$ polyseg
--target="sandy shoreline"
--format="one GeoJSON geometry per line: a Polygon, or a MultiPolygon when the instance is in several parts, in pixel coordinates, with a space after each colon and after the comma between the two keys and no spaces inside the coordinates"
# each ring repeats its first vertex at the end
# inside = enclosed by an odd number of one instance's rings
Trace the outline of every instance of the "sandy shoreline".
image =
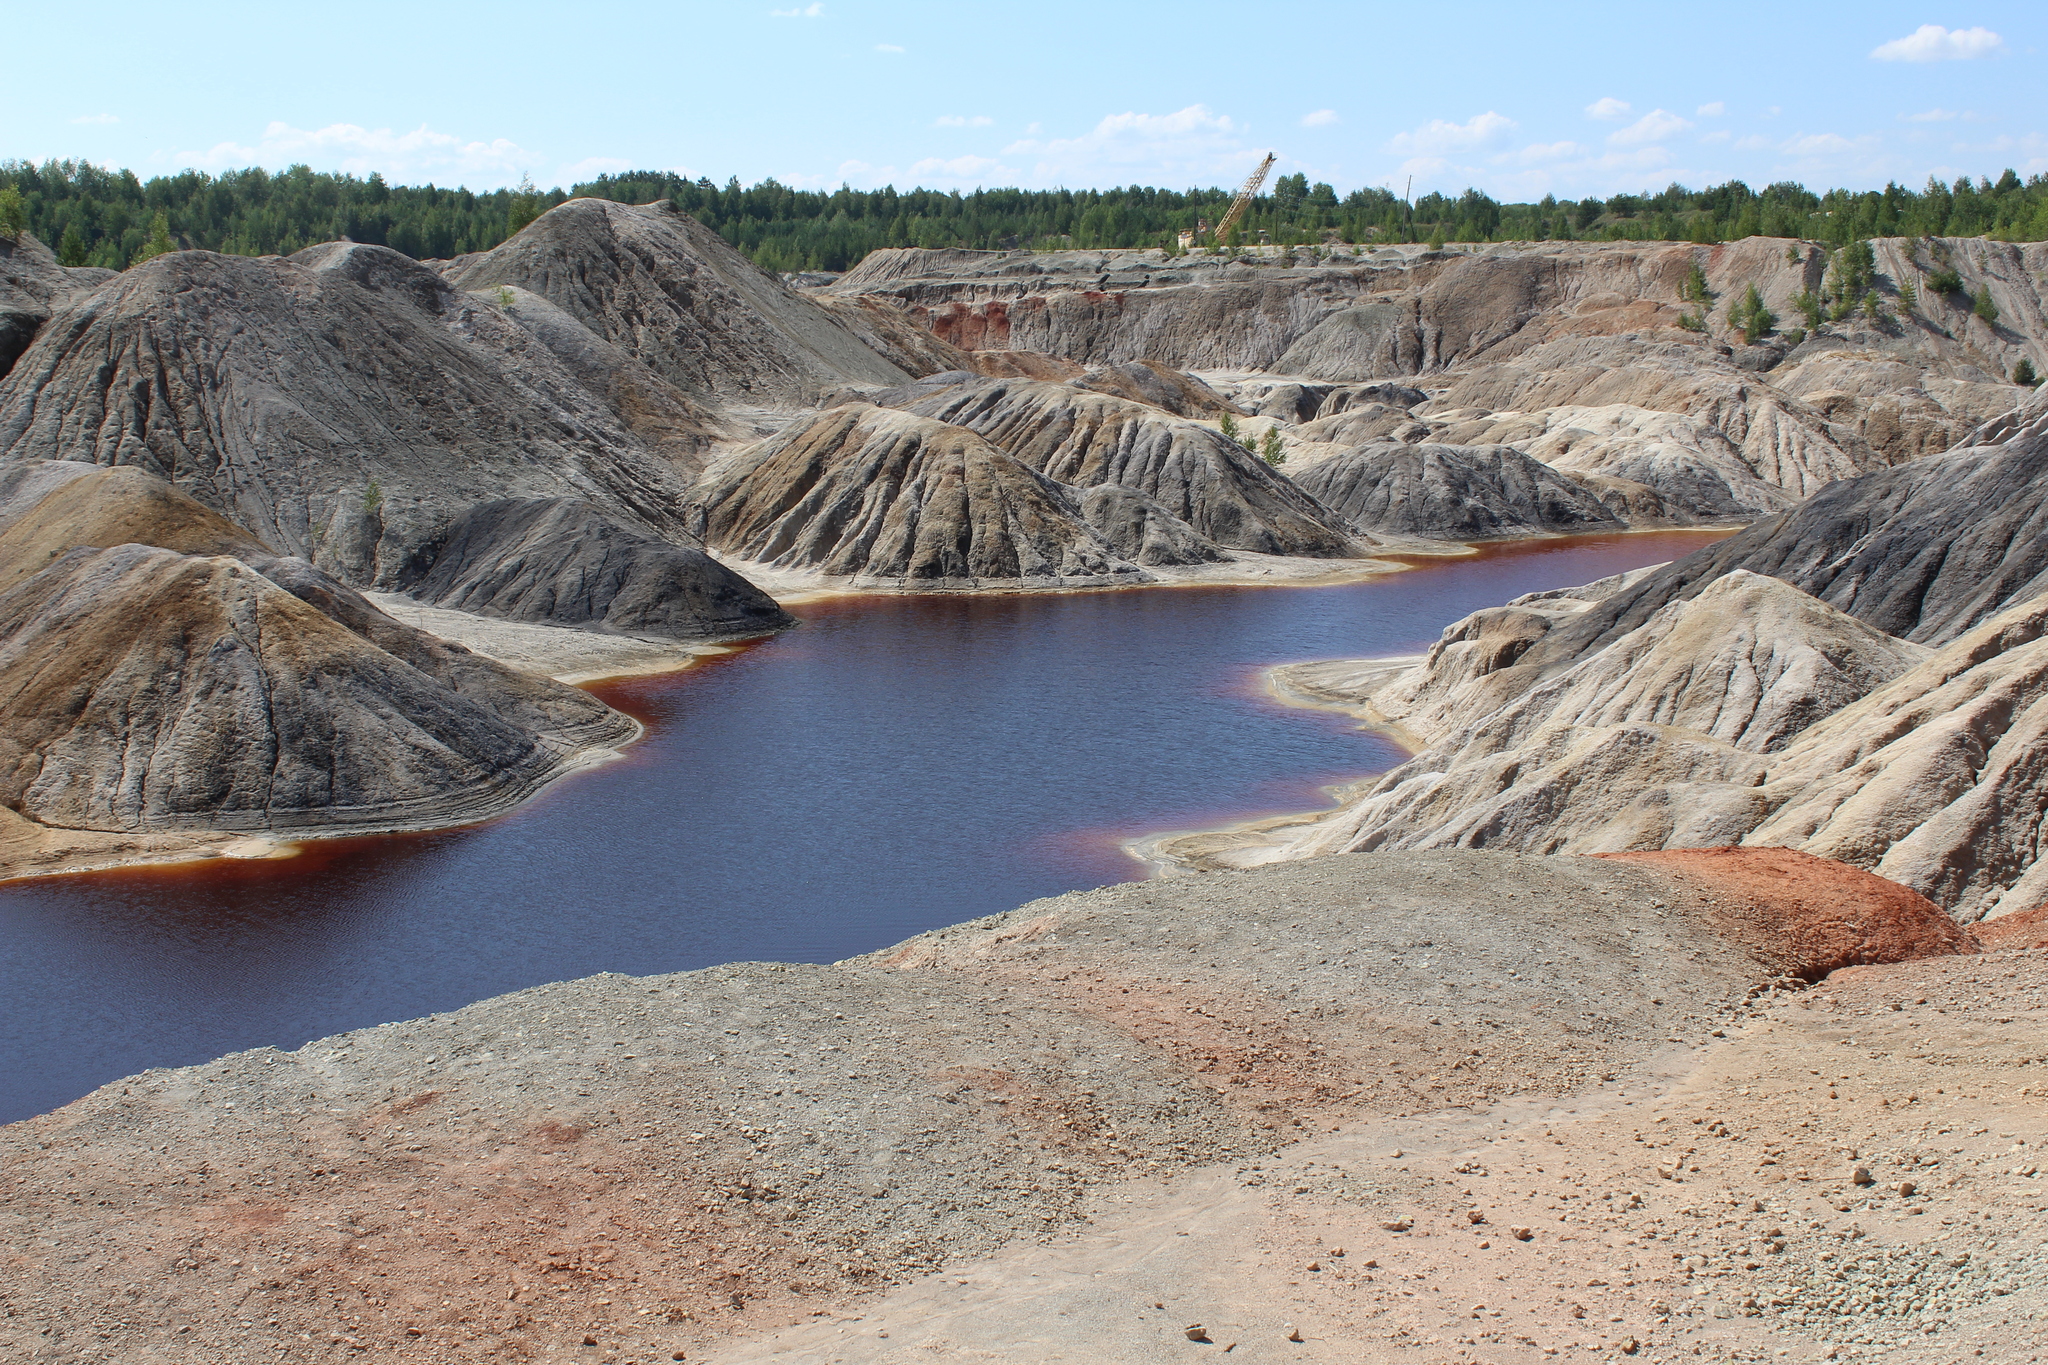
{"type": "MultiPolygon", "coordinates": [[[[394,619],[518,669],[572,685],[680,671],[737,650],[746,642],[683,642],[492,619],[421,603],[403,594],[369,591],[365,596],[394,619]]],[[[1364,581],[1418,567],[1407,560],[1473,557],[1493,542],[1415,542],[1382,547],[1383,558],[1326,560],[1236,552],[1228,563],[1151,570],[1154,582],[1045,589],[895,586],[836,579],[718,556],[787,606],[848,597],[951,593],[1010,595],[1025,592],[1098,592],[1197,587],[1318,587],[1364,581]]],[[[299,831],[177,831],[127,832],[57,829],[0,810],[0,881],[215,859],[293,857],[300,843],[321,839],[461,826],[408,824],[299,831]]],[[[1129,842],[1125,848],[1159,873],[1177,870],[1150,850],[1170,840],[1276,827],[1322,814],[1309,811],[1239,823],[1216,831],[1172,831],[1129,842]]],[[[1319,661],[1267,670],[1267,682],[1275,697],[1289,705],[1340,710],[1371,720],[1363,711],[1315,697],[1313,688],[1280,681],[1284,671],[1355,661],[1319,661]]],[[[590,760],[567,764],[532,793],[481,819],[503,815],[562,778],[619,755],[608,749],[590,760]]],[[[1567,540],[1573,537],[1540,535],[1513,542],[1567,540]]],[[[1398,730],[1368,724],[1389,734],[1402,743],[1398,730]]],[[[1336,800],[1342,787],[1327,789],[1336,800]]]]}
{"type": "MultiPolygon", "coordinates": [[[[1407,654],[1364,658],[1303,661],[1271,666],[1259,674],[1269,695],[1282,704],[1299,709],[1335,712],[1361,721],[1356,728],[1386,737],[1411,756],[1422,748],[1421,742],[1357,697],[1359,693],[1426,659],[1426,654],[1407,654]]],[[[1267,832],[1315,822],[1337,809],[1365,785],[1378,780],[1384,769],[1320,788],[1327,802],[1319,808],[1253,817],[1206,828],[1168,830],[1125,840],[1123,851],[1146,866],[1154,877],[1234,870],[1245,864],[1215,862],[1215,854],[1265,844],[1267,832]]]]}
{"type": "Polygon", "coordinates": [[[1363,581],[1413,568],[1395,558],[1457,558],[1479,553],[1479,546],[1460,542],[1418,542],[1384,546],[1371,557],[1351,559],[1316,559],[1232,551],[1228,562],[1190,566],[1155,566],[1146,569],[1149,581],[1053,583],[1042,586],[1003,585],[983,586],[976,582],[911,583],[821,574],[718,554],[715,558],[767,591],[783,606],[846,596],[889,596],[934,594],[996,596],[1125,591],[1182,587],[1263,586],[1322,586],[1363,581]]]}

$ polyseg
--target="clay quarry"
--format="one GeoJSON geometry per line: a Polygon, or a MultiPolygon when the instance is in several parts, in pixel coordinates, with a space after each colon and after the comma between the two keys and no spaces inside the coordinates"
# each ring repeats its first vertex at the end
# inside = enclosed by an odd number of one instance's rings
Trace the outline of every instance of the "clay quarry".
{"type": "Polygon", "coordinates": [[[576,684],[673,670],[802,626],[804,604],[863,594],[1290,592],[1399,575],[1491,544],[1690,528],[1727,533],[1687,557],[1484,606],[1414,653],[1296,660],[1262,670],[1262,696],[1398,743],[1404,757],[1304,808],[1134,841],[1127,881],[1041,899],[831,964],[742,960],[695,971],[554,981],[435,1014],[123,1077],[0,1130],[0,1358],[29,1362],[1071,1362],[2022,1361],[2048,1359],[2048,868],[2041,855],[2048,661],[2048,393],[2011,377],[2048,364],[2048,246],[1963,237],[1871,241],[1879,309],[1748,339],[1692,310],[1754,291],[1783,320],[1830,280],[1830,249],[1800,241],[1400,244],[1216,251],[883,249],[842,274],[773,275],[673,205],[569,199],[490,250],[439,261],[346,241],[263,258],[177,250],[120,272],[68,266],[26,232],[0,255],[0,878],[280,857],[319,840],[475,826],[633,752],[644,724],[576,684]]]}

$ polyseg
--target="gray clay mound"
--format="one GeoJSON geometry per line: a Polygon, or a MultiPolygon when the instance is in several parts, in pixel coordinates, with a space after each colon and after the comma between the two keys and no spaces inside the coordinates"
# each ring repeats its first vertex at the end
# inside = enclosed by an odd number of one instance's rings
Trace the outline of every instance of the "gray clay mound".
{"type": "Polygon", "coordinates": [[[508,499],[482,504],[457,517],[428,572],[404,589],[419,600],[488,617],[591,629],[611,633],[693,640],[741,638],[785,628],[795,623],[767,594],[701,550],[654,539],[606,517],[589,503],[573,500],[508,499]]]}
{"type": "Polygon", "coordinates": [[[1213,430],[1139,402],[1065,385],[1018,379],[985,379],[947,387],[909,407],[916,414],[971,429],[1052,479],[1084,488],[1112,482],[1142,492],[1205,538],[1224,548],[1271,554],[1316,557],[1349,557],[1359,550],[1341,518],[1242,447],[1213,430]]]}
{"type": "Polygon", "coordinates": [[[707,544],[742,559],[880,584],[953,588],[998,585],[1079,586],[1146,581],[1139,567],[1114,553],[1075,512],[1069,491],[968,430],[898,411],[853,402],[827,410],[739,453],[708,472],[698,491],[699,528],[707,544]]]}
{"type": "Polygon", "coordinates": [[[694,395],[765,406],[805,403],[821,390],[843,383],[894,384],[909,377],[822,307],[747,260],[711,231],[665,202],[636,207],[595,199],[576,199],[555,207],[496,250],[449,264],[454,285],[466,291],[515,285],[545,297],[604,338],[694,395]]]}
{"type": "Polygon", "coordinates": [[[1404,412],[1425,402],[1428,395],[1419,389],[1396,383],[1341,384],[1283,381],[1240,384],[1237,401],[1256,415],[1305,424],[1367,409],[1392,409],[1404,412]]]}
{"type": "Polygon", "coordinates": [[[108,549],[76,548],[0,597],[0,692],[9,702],[0,736],[0,803],[32,820],[72,829],[131,831],[423,828],[468,822],[508,808],[563,771],[576,748],[630,739],[633,723],[583,692],[514,671],[404,627],[301,560],[243,561],[127,544],[108,549]]]}
{"type": "Polygon", "coordinates": [[[221,514],[281,552],[304,556],[353,583],[391,584],[458,513],[479,502],[508,497],[584,497],[655,532],[676,531],[689,474],[650,450],[545,346],[491,303],[454,291],[424,266],[381,247],[340,244],[279,260],[180,251],[131,270],[46,324],[0,387],[0,460],[57,459],[139,467],[221,514]]]}
{"type": "Polygon", "coordinates": [[[1146,361],[1130,361],[1100,367],[1073,381],[1077,387],[1146,403],[1175,415],[1199,420],[1212,419],[1227,413],[1246,415],[1201,379],[1186,373],[1146,361]]]}
{"type": "Polygon", "coordinates": [[[1879,630],[1918,643],[1941,645],[2048,587],[2048,393],[1981,433],[1997,439],[1828,486],[1795,510],[1772,517],[1642,579],[1542,642],[1525,662],[1543,669],[1563,667],[1634,629],[1669,602],[1692,597],[1724,574],[1740,568],[1781,579],[1879,630]]]}
{"type": "Polygon", "coordinates": [[[1118,555],[1144,566],[1181,566],[1223,561],[1229,556],[1142,492],[1109,483],[1079,491],[1078,500],[1080,516],[1118,555]]]}
{"type": "Polygon", "coordinates": [[[4,376],[52,314],[116,277],[114,270],[63,266],[44,244],[25,231],[12,241],[0,236],[0,379],[4,376]]]}
{"type": "Polygon", "coordinates": [[[649,449],[692,479],[702,470],[706,449],[728,433],[714,409],[690,396],[635,357],[592,331],[575,317],[543,297],[521,288],[503,286],[479,293],[484,302],[499,306],[547,349],[583,386],[607,405],[625,427],[649,449]]]}
{"type": "Polygon", "coordinates": [[[1624,527],[1595,494],[1577,481],[1508,446],[1407,445],[1385,441],[1334,455],[1304,470],[1296,479],[1304,489],[1366,531],[1456,540],[1619,530],[1624,527]]]}
{"type": "Polygon", "coordinates": [[[127,467],[104,469],[79,463],[28,461],[0,471],[0,592],[11,588],[74,548],[142,544],[194,555],[229,555],[246,559],[276,554],[249,534],[152,475],[127,467]]]}

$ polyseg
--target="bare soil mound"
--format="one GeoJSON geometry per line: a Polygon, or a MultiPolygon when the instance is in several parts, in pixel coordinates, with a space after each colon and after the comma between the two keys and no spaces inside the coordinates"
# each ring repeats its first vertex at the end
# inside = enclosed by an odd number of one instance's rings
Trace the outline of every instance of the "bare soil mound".
{"type": "Polygon", "coordinates": [[[708,471],[696,493],[697,526],[707,543],[742,560],[848,578],[856,585],[968,588],[980,586],[1091,586],[1148,581],[1139,567],[1115,553],[1083,519],[1074,494],[969,429],[869,404],[852,403],[834,407],[730,456],[708,471]]]}
{"type": "Polygon", "coordinates": [[[635,725],[586,693],[512,670],[401,625],[302,560],[183,554],[133,543],[68,551],[0,596],[0,688],[8,723],[0,733],[0,803],[31,822],[58,828],[132,833],[224,830],[298,832],[430,827],[471,821],[507,809],[600,749],[631,738],[635,725]]]}
{"type": "MultiPolygon", "coordinates": [[[[1054,1259],[1005,1281],[981,1313],[989,1331],[1066,1337],[1069,1358],[1149,1360],[1219,1302],[1181,1319],[1117,1293],[1056,1326],[1059,1262],[1082,1266],[1103,1234],[1141,1251],[1114,1274],[1170,1272],[1175,1314],[1213,1291],[1219,1265],[1270,1321],[1262,1359],[1362,1359],[1359,1345],[1446,1327],[1433,1292],[1394,1281],[1408,1237],[1457,1257],[1490,1236],[1503,1248],[1488,1270],[1525,1275],[1574,1237],[1637,1238],[1678,1217],[1648,1167],[1688,1152],[1620,1153],[1642,1169],[1608,1179],[1655,1202],[1605,1205],[1562,1175],[1509,1174],[1511,1157],[1542,1170],[1552,1146],[1474,1150],[1619,1083],[1647,1101],[1671,1074],[1660,1058],[1742,1012],[1782,964],[1718,927],[1723,888],[1656,864],[1446,852],[1379,858],[1337,857],[1239,875],[1137,883],[1053,898],[830,967],[750,963],[653,979],[607,976],[535,988],[448,1014],[126,1079],[52,1114],[0,1130],[13,1255],[0,1292],[0,1339],[23,1361],[76,1361],[87,1346],[134,1358],[347,1361],[368,1349],[400,1360],[594,1358],[650,1362],[798,1328],[792,1361],[836,1356],[806,1324],[874,1290],[952,1288],[927,1274],[1009,1252],[1054,1259]],[[1350,1354],[1300,1357],[1278,1324],[1311,1313],[1350,1354]],[[1284,1262],[1251,1255],[1239,1234],[1288,1239],[1284,1262]],[[1164,1198],[1163,1221],[1138,1238],[1128,1219],[1164,1198]],[[1311,1243],[1322,1223],[1348,1221],[1343,1242],[1311,1243]],[[1525,1257],[1510,1222],[1545,1226],[1525,1257]],[[1439,1122],[1463,1132],[1406,1153],[1439,1122]],[[1483,1204],[1489,1223],[1449,1220],[1483,1204]]],[[[1646,1293],[1597,1295],[1663,1352],[1701,1324],[1649,1305],[1646,1293]]],[[[928,1358],[900,1326],[858,1359],[928,1358]]],[[[1674,1275],[1663,1248],[1643,1249],[1647,1268],[1630,1283],[1674,1275]]]]}
{"type": "Polygon", "coordinates": [[[1985,948],[2012,950],[2048,949],[2048,905],[1978,923],[1973,928],[1973,934],[1985,948]]]}
{"type": "Polygon", "coordinates": [[[1362,445],[1319,461],[1296,477],[1300,486],[1364,531],[1463,541],[1624,529],[1624,524],[1589,487],[1509,446],[1455,446],[1380,442],[1362,445]]]}
{"type": "Polygon", "coordinates": [[[284,260],[177,251],[128,271],[49,321],[0,386],[0,460],[56,459],[141,468],[253,533],[266,544],[358,584],[393,584],[454,516],[476,503],[510,496],[586,498],[658,535],[676,530],[690,474],[647,445],[545,345],[492,302],[453,291],[432,270],[381,247],[332,243],[284,260]]]}
{"type": "Polygon", "coordinates": [[[1608,853],[1595,856],[1650,865],[1701,882],[1720,895],[1715,927],[1778,965],[1785,974],[1814,982],[1843,967],[1974,952],[1978,941],[1926,897],[1862,869],[1792,849],[1724,847],[1608,853]]]}
{"type": "Polygon", "coordinates": [[[415,599],[487,617],[680,640],[717,640],[756,636],[795,624],[770,596],[701,550],[657,539],[607,517],[597,507],[579,500],[506,499],[480,504],[457,517],[424,576],[401,585],[415,599]]]}
{"type": "MultiPolygon", "coordinates": [[[[665,201],[638,207],[586,198],[560,204],[492,251],[448,264],[453,284],[464,291],[517,286],[545,298],[695,397],[780,407],[809,401],[821,390],[843,383],[899,384],[909,375],[871,347],[828,310],[757,267],[709,230],[665,201]]],[[[860,326],[886,326],[879,313],[860,326]]]]}
{"type": "Polygon", "coordinates": [[[128,466],[106,469],[66,462],[24,462],[7,470],[30,496],[0,499],[0,593],[5,591],[77,546],[107,547],[135,542],[194,555],[266,556],[276,553],[254,536],[155,477],[128,466]],[[40,486],[59,479],[64,481],[39,498],[40,486]]]}
{"type": "Polygon", "coordinates": [[[901,405],[923,417],[968,428],[1052,479],[1077,487],[1117,484],[1140,491],[1219,546],[1259,553],[1324,558],[1353,556],[1362,550],[1344,520],[1242,446],[1213,430],[1151,405],[1070,385],[1020,379],[982,379],[942,388],[926,398],[907,393],[901,405]]]}

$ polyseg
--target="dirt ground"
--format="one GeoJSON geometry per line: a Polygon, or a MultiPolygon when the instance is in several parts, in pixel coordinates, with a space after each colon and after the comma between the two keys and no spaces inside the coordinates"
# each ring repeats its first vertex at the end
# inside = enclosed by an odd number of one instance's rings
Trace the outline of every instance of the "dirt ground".
{"type": "Polygon", "coordinates": [[[662,978],[599,977],[516,993],[454,1013],[119,1082],[51,1115],[0,1129],[0,1359],[32,1361],[986,1361],[1714,1359],[2024,1361],[2047,1355],[2048,950],[1972,943],[1928,904],[1864,874],[1792,855],[1632,861],[1446,852],[1338,857],[1225,876],[1147,882],[1054,898],[833,967],[746,964],[662,978]]]}

